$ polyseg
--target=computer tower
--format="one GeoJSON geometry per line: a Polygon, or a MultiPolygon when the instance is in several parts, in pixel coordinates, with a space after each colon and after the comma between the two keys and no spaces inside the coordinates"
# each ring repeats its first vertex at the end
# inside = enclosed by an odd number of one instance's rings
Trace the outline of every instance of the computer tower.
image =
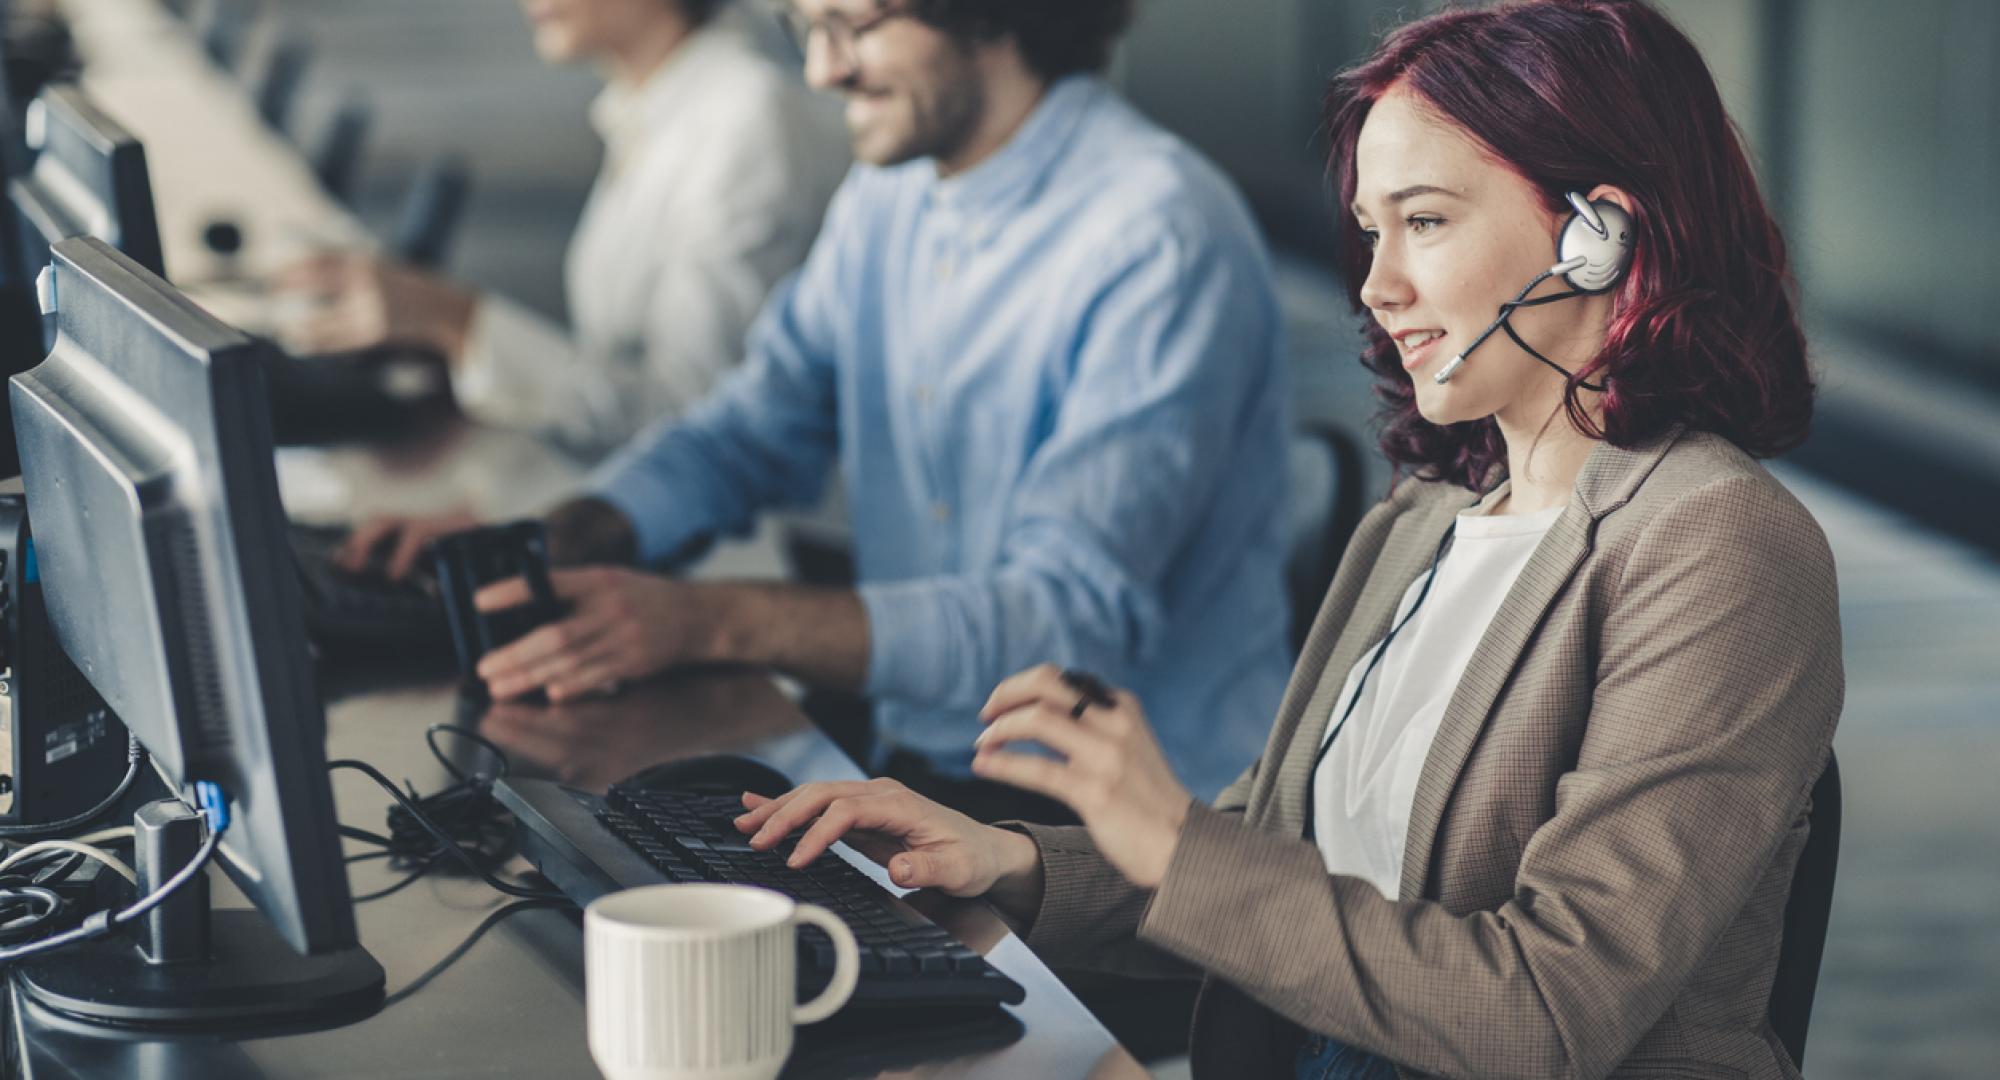
{"type": "Polygon", "coordinates": [[[91,809],[117,786],[128,765],[127,730],[52,637],[37,573],[21,478],[0,481],[0,825],[31,825],[61,820],[91,809]]]}

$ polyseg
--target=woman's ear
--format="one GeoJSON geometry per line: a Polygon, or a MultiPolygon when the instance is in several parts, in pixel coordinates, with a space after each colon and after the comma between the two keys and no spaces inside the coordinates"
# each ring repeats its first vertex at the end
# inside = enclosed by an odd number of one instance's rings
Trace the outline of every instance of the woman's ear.
{"type": "Polygon", "coordinates": [[[1608,200],[1617,205],[1629,215],[1636,219],[1636,201],[1624,189],[1609,185],[1601,184],[1590,190],[1585,197],[1592,203],[1608,200]]]}

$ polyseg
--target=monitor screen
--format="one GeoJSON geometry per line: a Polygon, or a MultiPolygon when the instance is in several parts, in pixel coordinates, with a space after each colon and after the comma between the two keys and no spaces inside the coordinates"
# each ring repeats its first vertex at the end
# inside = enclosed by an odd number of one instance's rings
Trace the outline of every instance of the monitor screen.
{"type": "Polygon", "coordinates": [[[308,652],[298,583],[277,488],[262,347],[209,316],[144,267],[95,237],[55,244],[47,294],[54,302],[58,341],[46,362],[12,379],[10,391],[39,568],[55,638],[175,785],[212,780],[231,795],[235,822],[219,851],[224,868],[294,948],[305,954],[352,946],[356,933],[324,753],[324,722],[308,652]]]}

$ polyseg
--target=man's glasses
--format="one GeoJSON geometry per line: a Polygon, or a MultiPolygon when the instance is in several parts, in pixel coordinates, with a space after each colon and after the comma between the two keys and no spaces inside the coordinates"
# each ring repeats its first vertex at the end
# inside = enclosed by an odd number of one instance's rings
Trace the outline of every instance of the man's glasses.
{"type": "Polygon", "coordinates": [[[886,8],[858,21],[837,13],[817,19],[809,18],[789,3],[780,3],[777,10],[778,18],[804,56],[808,53],[814,34],[822,34],[828,47],[840,57],[852,58],[860,40],[886,23],[910,16],[910,12],[902,8],[886,8]]]}

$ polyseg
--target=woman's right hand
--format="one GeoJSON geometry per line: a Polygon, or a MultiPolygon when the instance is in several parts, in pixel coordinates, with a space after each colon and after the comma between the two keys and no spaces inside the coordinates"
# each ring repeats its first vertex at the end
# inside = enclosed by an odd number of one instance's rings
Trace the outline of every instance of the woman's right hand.
{"type": "Polygon", "coordinates": [[[476,527],[482,523],[469,512],[459,511],[430,517],[380,516],[367,520],[353,530],[335,559],[336,565],[349,573],[362,574],[373,573],[392,581],[403,581],[409,577],[432,542],[442,537],[476,527]]]}
{"type": "Polygon", "coordinates": [[[1039,849],[1031,839],[1018,833],[985,825],[912,792],[895,780],[879,780],[806,784],[773,800],[750,792],[742,797],[748,812],[735,820],[740,831],[751,834],[750,847],[766,851],[797,831],[804,830],[787,862],[794,867],[805,867],[840,839],[887,869],[892,881],[905,888],[931,887],[960,898],[985,895],[1008,913],[1024,920],[1032,918],[1040,904],[1042,877],[1039,849]]]}

